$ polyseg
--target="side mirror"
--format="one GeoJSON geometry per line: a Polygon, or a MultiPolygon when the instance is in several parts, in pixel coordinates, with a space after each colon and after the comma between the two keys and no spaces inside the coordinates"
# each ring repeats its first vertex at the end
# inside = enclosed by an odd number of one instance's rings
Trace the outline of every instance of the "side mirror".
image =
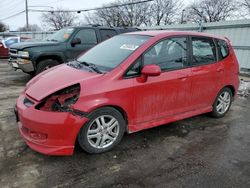
{"type": "Polygon", "coordinates": [[[142,74],[143,75],[147,77],[148,76],[159,76],[161,73],[161,69],[158,65],[152,64],[148,65],[146,65],[143,67],[141,72],[142,74]]]}
{"type": "Polygon", "coordinates": [[[71,45],[73,47],[78,44],[81,44],[81,39],[79,38],[74,38],[73,40],[72,38],[71,45]]]}

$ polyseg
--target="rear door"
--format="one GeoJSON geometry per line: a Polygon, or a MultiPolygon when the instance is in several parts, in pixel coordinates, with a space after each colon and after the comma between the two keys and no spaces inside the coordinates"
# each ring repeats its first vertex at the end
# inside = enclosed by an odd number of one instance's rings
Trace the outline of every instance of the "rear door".
{"type": "Polygon", "coordinates": [[[205,108],[211,106],[216,95],[217,95],[223,76],[224,69],[222,64],[218,61],[218,57],[217,53],[216,46],[212,38],[204,37],[191,37],[191,41],[192,61],[191,65],[192,67],[192,73],[191,77],[192,83],[191,96],[190,94],[191,100],[191,104],[193,109],[205,108]]]}
{"type": "Polygon", "coordinates": [[[116,31],[113,29],[101,29],[99,30],[100,32],[101,41],[107,40],[108,39],[116,35],[117,35],[117,31],[116,31]]]}
{"type": "Polygon", "coordinates": [[[84,28],[84,29],[79,30],[74,36],[68,43],[67,45],[67,49],[66,53],[68,58],[70,59],[74,59],[83,52],[84,52],[97,44],[98,42],[95,29],[88,28],[84,28]],[[81,44],[71,45],[71,41],[75,38],[79,38],[81,40],[81,44]]]}

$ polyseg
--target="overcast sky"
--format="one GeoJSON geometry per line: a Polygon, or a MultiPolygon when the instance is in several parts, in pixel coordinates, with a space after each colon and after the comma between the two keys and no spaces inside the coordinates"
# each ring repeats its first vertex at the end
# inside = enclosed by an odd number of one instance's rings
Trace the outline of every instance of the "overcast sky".
{"type": "MultiPolygon", "coordinates": [[[[0,0],[0,20],[9,26],[10,30],[15,30],[19,27],[23,27],[26,23],[25,18],[25,13],[23,13],[17,16],[15,16],[11,18],[5,19],[6,18],[24,10],[25,10],[25,0],[0,0]]],[[[115,1],[113,0],[28,0],[28,5],[31,6],[50,6],[55,8],[72,9],[82,9],[99,7],[106,3],[109,3],[115,1]]],[[[33,12],[29,12],[29,23],[32,24],[37,24],[41,27],[41,13],[33,12]]],[[[36,9],[50,9],[52,8],[46,7],[31,7],[29,8],[36,9]]],[[[80,19],[84,19],[83,13],[80,14],[80,19]]],[[[187,2],[190,0],[185,0],[183,1],[187,2]]]]}

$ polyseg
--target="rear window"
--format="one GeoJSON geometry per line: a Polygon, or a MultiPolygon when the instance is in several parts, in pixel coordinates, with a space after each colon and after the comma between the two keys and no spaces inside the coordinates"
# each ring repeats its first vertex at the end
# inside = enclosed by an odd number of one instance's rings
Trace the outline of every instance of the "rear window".
{"type": "Polygon", "coordinates": [[[229,54],[229,48],[226,42],[227,41],[221,40],[217,40],[217,44],[219,53],[220,59],[222,59],[226,58],[229,54]]]}

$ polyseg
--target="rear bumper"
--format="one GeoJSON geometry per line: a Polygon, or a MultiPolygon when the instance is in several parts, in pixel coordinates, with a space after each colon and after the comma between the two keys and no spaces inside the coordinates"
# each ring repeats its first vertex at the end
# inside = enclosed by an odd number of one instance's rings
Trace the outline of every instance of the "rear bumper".
{"type": "Polygon", "coordinates": [[[75,116],[70,113],[66,112],[47,112],[38,110],[34,108],[34,105],[30,107],[26,107],[23,103],[24,96],[22,94],[18,99],[16,109],[17,119],[19,119],[18,125],[20,134],[30,148],[38,152],[49,155],[72,155],[74,150],[75,142],[76,138],[81,127],[86,123],[88,119],[84,117],[75,116]]]}

